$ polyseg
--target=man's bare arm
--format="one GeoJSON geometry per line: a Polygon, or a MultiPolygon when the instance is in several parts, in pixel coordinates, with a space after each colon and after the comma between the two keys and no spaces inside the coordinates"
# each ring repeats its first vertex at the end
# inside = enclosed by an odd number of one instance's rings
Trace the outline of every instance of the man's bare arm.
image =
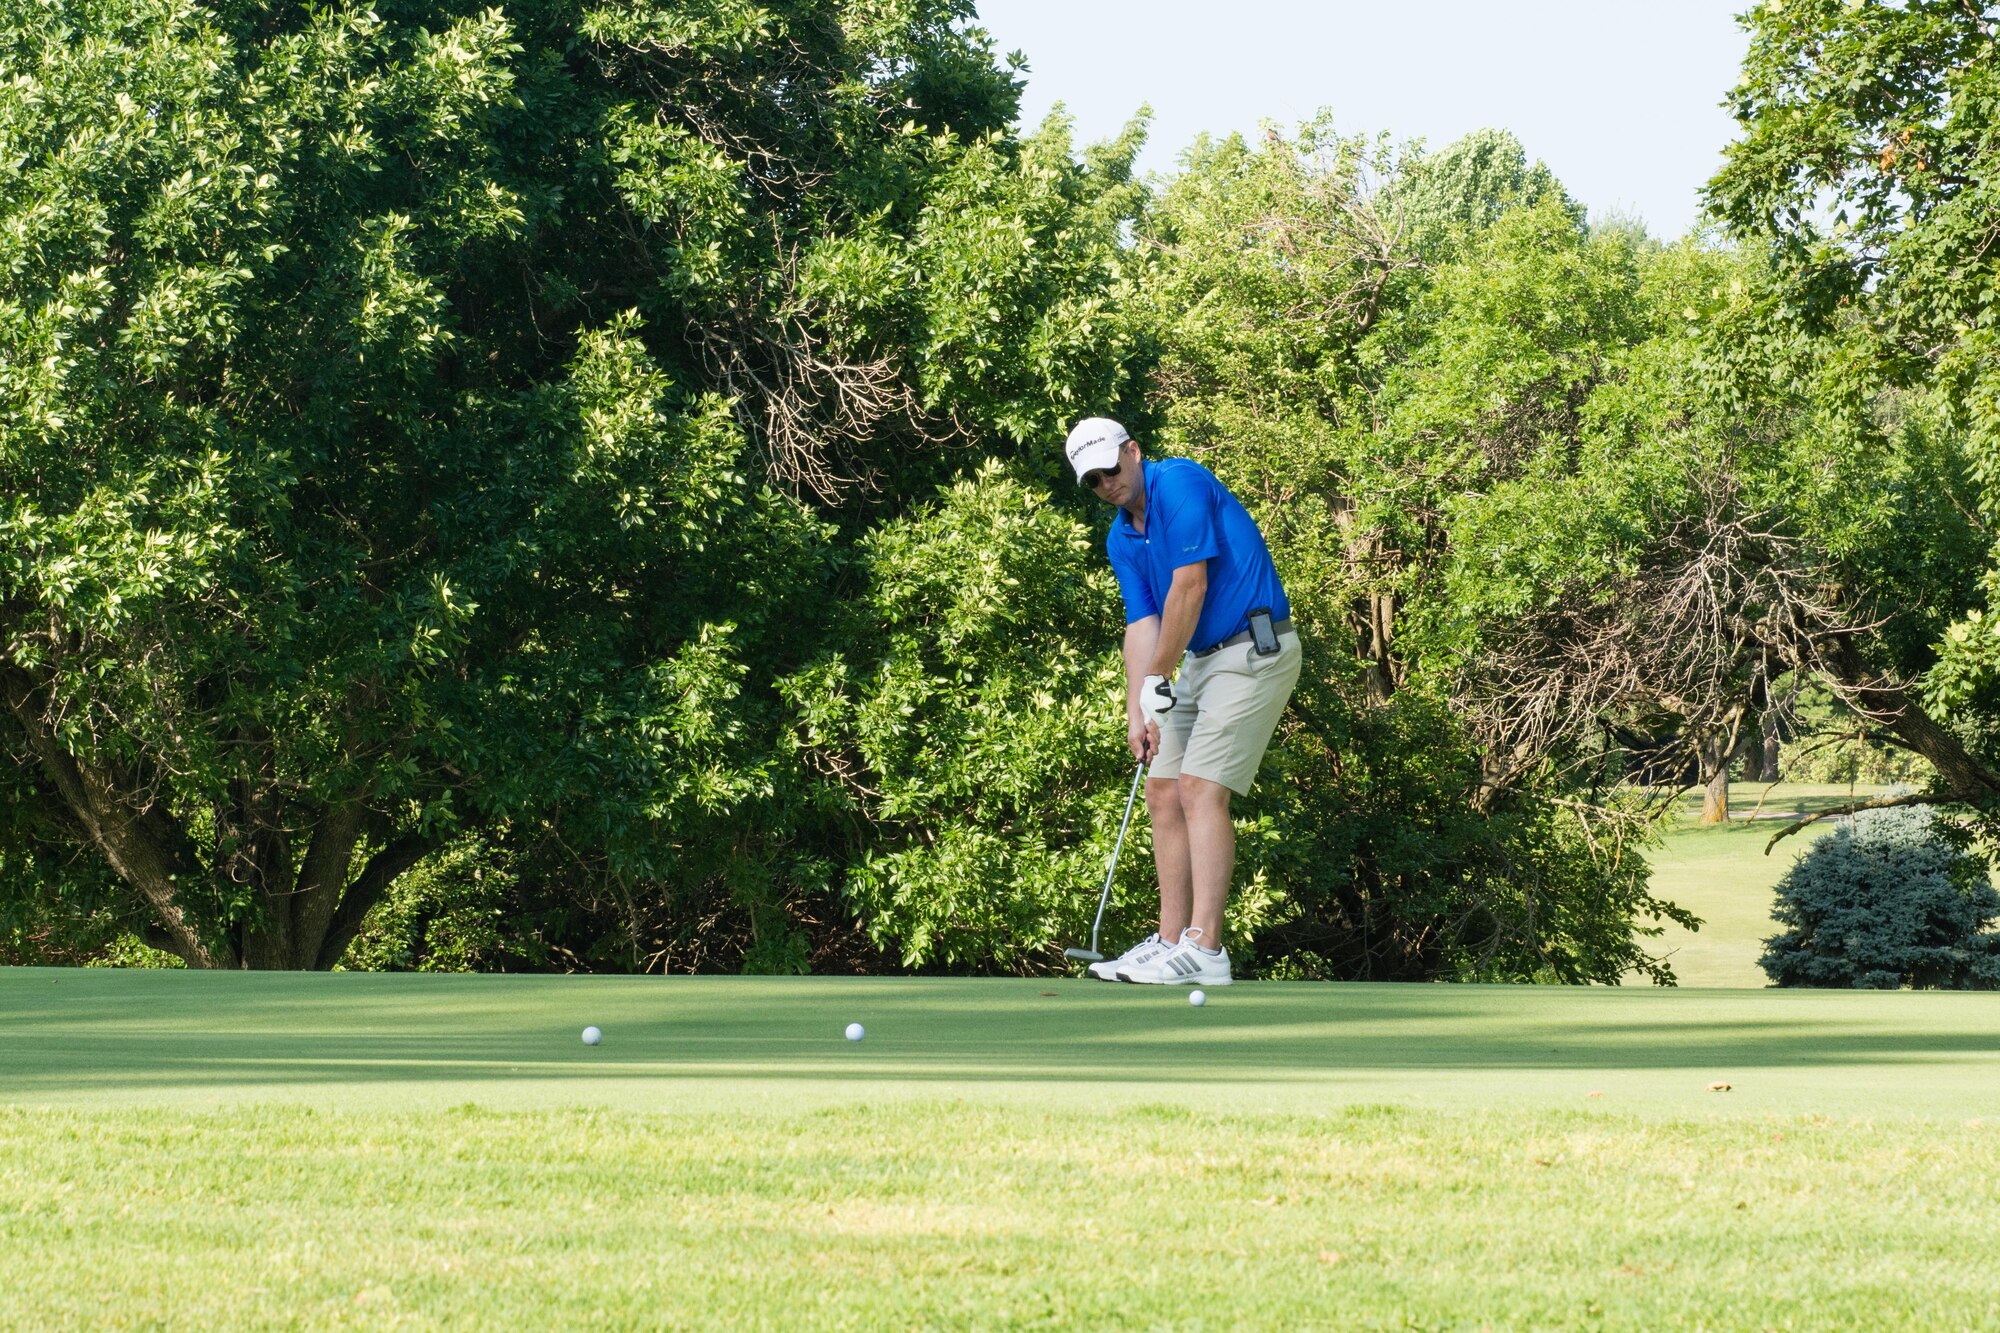
{"type": "Polygon", "coordinates": [[[1188,646],[1200,615],[1207,588],[1206,560],[1176,568],[1163,611],[1151,657],[1142,675],[1173,676],[1188,646]]]}
{"type": "Polygon", "coordinates": [[[1154,654],[1162,623],[1159,616],[1149,616],[1127,624],[1123,644],[1123,658],[1127,683],[1127,707],[1128,721],[1135,725],[1142,723],[1145,716],[1139,702],[1140,689],[1154,654]]]}
{"type": "Polygon", "coordinates": [[[1157,753],[1158,737],[1140,705],[1140,690],[1158,638],[1160,623],[1159,616],[1149,616],[1127,624],[1123,644],[1123,657],[1127,686],[1128,743],[1136,760],[1148,761],[1157,753]]]}

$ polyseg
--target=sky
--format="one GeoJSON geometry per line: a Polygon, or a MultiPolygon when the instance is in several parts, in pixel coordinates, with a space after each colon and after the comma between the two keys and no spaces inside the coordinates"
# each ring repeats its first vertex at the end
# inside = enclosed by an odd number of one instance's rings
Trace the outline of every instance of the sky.
{"type": "Polygon", "coordinates": [[[1752,0],[1432,0],[1404,4],[1375,0],[978,0],[979,19],[1001,54],[1022,50],[1030,63],[1021,113],[1032,127],[1060,100],[1075,120],[1079,142],[1112,138],[1142,103],[1156,115],[1140,170],[1168,172],[1195,134],[1253,130],[1266,118],[1290,126],[1327,107],[1342,133],[1388,131],[1398,139],[1423,138],[1434,149],[1484,126],[1511,130],[1597,219],[1613,213],[1638,218],[1662,240],[1680,236],[1697,220],[1699,192],[1737,128],[1719,101],[1736,80],[1748,39],[1732,18],[1752,0]]]}

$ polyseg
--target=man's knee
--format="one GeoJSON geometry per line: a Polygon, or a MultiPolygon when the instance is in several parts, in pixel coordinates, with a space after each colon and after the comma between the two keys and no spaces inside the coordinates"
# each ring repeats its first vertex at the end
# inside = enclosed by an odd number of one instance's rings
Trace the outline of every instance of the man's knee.
{"type": "Polygon", "coordinates": [[[1178,797],[1182,811],[1186,813],[1200,812],[1205,813],[1216,812],[1227,813],[1232,792],[1226,785],[1184,773],[1178,780],[1178,797]]]}
{"type": "Polygon", "coordinates": [[[1156,823],[1165,820],[1179,820],[1184,816],[1178,779],[1156,779],[1149,777],[1145,785],[1145,796],[1149,812],[1156,823]]]}

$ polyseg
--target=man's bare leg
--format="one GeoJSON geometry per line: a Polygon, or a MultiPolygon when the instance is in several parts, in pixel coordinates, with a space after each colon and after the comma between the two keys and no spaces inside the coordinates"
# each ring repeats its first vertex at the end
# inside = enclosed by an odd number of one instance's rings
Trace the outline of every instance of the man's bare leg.
{"type": "Polygon", "coordinates": [[[1220,948],[1222,943],[1222,918],[1233,872],[1236,836],[1229,812],[1230,788],[1206,779],[1184,774],[1178,780],[1179,812],[1188,856],[1187,871],[1192,901],[1189,922],[1202,931],[1201,944],[1208,948],[1220,948]]]}
{"type": "Polygon", "coordinates": [[[1184,815],[1178,779],[1155,779],[1148,777],[1145,794],[1153,832],[1153,845],[1160,890],[1160,939],[1169,944],[1175,943],[1190,922],[1193,905],[1193,883],[1190,870],[1189,828],[1184,815]]]}

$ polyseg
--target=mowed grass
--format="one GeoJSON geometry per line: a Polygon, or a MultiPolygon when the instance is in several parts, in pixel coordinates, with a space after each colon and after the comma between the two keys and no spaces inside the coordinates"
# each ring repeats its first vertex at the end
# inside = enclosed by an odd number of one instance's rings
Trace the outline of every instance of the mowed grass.
{"type": "Polygon", "coordinates": [[[1990,1253],[2000,1238],[2000,1130],[1798,1118],[1675,1124],[1558,1111],[1534,1115],[1355,1107],[1314,1115],[1229,1115],[1161,1105],[1089,1113],[939,1101],[850,1106],[773,1119],[627,1112],[315,1113],[305,1108],[241,1109],[194,1117],[154,1111],[0,1112],[0,1296],[12,1327],[1266,1328],[1973,1328],[2000,1321],[1990,1253]]]}
{"type": "Polygon", "coordinates": [[[1983,1257],[2000,1238],[2000,996],[1389,986],[1238,985],[1194,1010],[1177,991],[1035,981],[225,975],[0,970],[0,1326],[46,1327],[1291,1328],[1967,1328],[2000,1326],[2000,1277],[1983,1257]],[[597,1049],[576,1039],[585,1022],[606,1029],[597,1049]],[[865,1042],[842,1040],[846,1021],[868,1024],[865,1042]]]}
{"type": "Polygon", "coordinates": [[[1694,911],[1704,922],[1697,932],[1670,925],[1647,946],[1654,952],[1667,954],[1682,987],[1764,987],[1769,981],[1757,963],[1766,939],[1781,928],[1771,917],[1776,883],[1801,853],[1834,829],[1833,821],[1821,821],[1782,841],[1766,855],[1766,843],[1793,817],[1835,808],[1884,794],[1887,788],[1796,784],[1732,783],[1728,825],[1700,826],[1700,793],[1683,796],[1659,846],[1648,851],[1654,894],[1694,911]]]}

